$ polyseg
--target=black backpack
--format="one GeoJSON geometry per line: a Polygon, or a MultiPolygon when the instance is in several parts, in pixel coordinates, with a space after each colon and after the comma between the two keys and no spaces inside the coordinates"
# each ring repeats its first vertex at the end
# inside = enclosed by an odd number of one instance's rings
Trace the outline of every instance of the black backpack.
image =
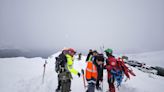
{"type": "Polygon", "coordinates": [[[58,72],[62,72],[66,70],[65,68],[66,66],[67,60],[66,56],[62,53],[57,57],[56,58],[55,66],[55,70],[58,74],[58,72]]]}

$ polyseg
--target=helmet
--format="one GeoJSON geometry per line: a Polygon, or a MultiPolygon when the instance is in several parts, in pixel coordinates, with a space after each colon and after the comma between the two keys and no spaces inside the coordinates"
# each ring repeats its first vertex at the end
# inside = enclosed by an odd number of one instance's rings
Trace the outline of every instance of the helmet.
{"type": "Polygon", "coordinates": [[[68,48],[63,48],[62,51],[63,54],[68,54],[68,48]]]}
{"type": "Polygon", "coordinates": [[[76,51],[72,48],[71,48],[66,49],[70,52],[76,53],[76,51]]]}
{"type": "Polygon", "coordinates": [[[92,49],[89,49],[89,52],[92,52],[92,49]]]}
{"type": "Polygon", "coordinates": [[[112,54],[113,52],[113,50],[108,48],[108,50],[107,48],[104,52],[112,54]]]}

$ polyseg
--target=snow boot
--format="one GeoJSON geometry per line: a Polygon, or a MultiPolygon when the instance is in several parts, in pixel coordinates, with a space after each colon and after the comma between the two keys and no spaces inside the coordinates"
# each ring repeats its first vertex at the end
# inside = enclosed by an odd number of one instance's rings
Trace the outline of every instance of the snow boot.
{"type": "Polygon", "coordinates": [[[61,89],[59,88],[57,88],[55,92],[61,92],[61,89]]]}

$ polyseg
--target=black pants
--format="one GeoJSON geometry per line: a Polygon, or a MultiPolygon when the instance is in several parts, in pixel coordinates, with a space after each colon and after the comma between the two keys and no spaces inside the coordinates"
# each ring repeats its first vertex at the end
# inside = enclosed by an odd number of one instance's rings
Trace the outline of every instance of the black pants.
{"type": "Polygon", "coordinates": [[[59,73],[58,75],[58,85],[57,89],[60,89],[61,87],[61,80],[59,78],[59,73]]]}
{"type": "Polygon", "coordinates": [[[69,92],[71,89],[71,80],[69,80],[66,82],[58,81],[58,85],[57,89],[61,90],[61,92],[69,92]]]}
{"type": "Polygon", "coordinates": [[[71,80],[67,80],[69,81],[61,81],[61,92],[70,92],[71,90],[70,91],[71,84],[71,80]]]}
{"type": "Polygon", "coordinates": [[[113,76],[109,79],[108,78],[109,90],[111,92],[115,92],[115,88],[114,84],[115,80],[113,76]]]}
{"type": "Polygon", "coordinates": [[[69,92],[71,89],[70,90],[71,86],[71,78],[68,78],[64,80],[59,79],[62,77],[58,74],[58,85],[57,89],[60,90],[62,91],[60,92],[69,92]]]}
{"type": "Polygon", "coordinates": [[[89,83],[88,86],[88,88],[86,92],[95,92],[95,84],[93,83],[89,83]]]}
{"type": "Polygon", "coordinates": [[[97,80],[96,83],[96,88],[99,88],[100,84],[99,81],[101,80],[97,80]]]}

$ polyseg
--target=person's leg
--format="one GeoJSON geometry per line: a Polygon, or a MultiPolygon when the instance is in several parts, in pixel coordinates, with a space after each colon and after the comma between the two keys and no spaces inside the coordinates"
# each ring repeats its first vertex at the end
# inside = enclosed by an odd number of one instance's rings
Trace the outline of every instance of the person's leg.
{"type": "Polygon", "coordinates": [[[110,92],[115,92],[115,88],[114,83],[111,83],[109,84],[110,88],[110,92]]]}
{"type": "Polygon", "coordinates": [[[59,79],[58,83],[58,87],[60,90],[61,86],[61,81],[59,79]]]}
{"type": "Polygon", "coordinates": [[[97,80],[96,83],[96,88],[97,90],[101,90],[99,80],[97,80]]]}
{"type": "Polygon", "coordinates": [[[88,85],[88,90],[85,92],[95,92],[95,84],[91,83],[88,85]]]}
{"type": "Polygon", "coordinates": [[[71,78],[68,82],[69,87],[68,90],[71,91],[71,78]]]}
{"type": "Polygon", "coordinates": [[[115,92],[114,80],[113,76],[112,78],[108,79],[109,89],[110,92],[115,92]]]}
{"type": "Polygon", "coordinates": [[[58,77],[58,85],[56,91],[58,92],[60,90],[61,86],[61,80],[59,78],[59,74],[58,77]]]}
{"type": "Polygon", "coordinates": [[[68,81],[62,81],[61,90],[61,92],[69,92],[69,91],[68,88],[69,90],[69,85],[68,81]]]}

